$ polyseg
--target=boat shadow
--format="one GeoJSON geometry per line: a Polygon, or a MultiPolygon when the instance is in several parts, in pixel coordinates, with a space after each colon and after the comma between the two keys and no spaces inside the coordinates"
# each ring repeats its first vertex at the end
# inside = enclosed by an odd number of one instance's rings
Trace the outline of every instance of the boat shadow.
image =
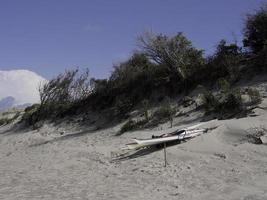
{"type": "MultiPolygon", "coordinates": [[[[160,151],[164,149],[164,144],[159,144],[161,145],[155,145],[148,147],[143,148],[139,150],[132,151],[121,154],[112,160],[115,161],[122,161],[129,160],[141,157],[155,152],[160,151]]],[[[180,144],[182,141],[180,140],[178,141],[174,141],[166,143],[166,148],[169,147],[180,144]]]]}

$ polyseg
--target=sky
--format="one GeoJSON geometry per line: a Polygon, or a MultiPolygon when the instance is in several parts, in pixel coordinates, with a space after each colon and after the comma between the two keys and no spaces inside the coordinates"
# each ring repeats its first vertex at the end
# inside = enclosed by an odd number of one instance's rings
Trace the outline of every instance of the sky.
{"type": "Polygon", "coordinates": [[[246,14],[254,11],[265,1],[261,0],[22,0],[0,0],[0,70],[23,69],[31,70],[48,79],[67,69],[76,68],[89,68],[92,77],[105,78],[109,76],[113,65],[125,60],[138,48],[136,40],[138,36],[147,31],[172,35],[182,31],[197,49],[205,49],[205,55],[211,55],[216,45],[222,38],[230,42],[237,41],[242,42],[242,30],[246,14]]]}

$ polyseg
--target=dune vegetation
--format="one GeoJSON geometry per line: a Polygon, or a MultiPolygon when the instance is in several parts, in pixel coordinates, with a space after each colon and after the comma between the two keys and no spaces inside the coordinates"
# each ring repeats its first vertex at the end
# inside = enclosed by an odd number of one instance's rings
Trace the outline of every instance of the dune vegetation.
{"type": "Polygon", "coordinates": [[[157,118],[161,118],[172,121],[172,117],[177,113],[175,106],[170,105],[166,101],[177,103],[177,97],[184,97],[200,85],[204,88],[202,95],[202,105],[197,105],[205,110],[206,114],[214,114],[218,118],[228,118],[245,112],[251,105],[255,105],[262,100],[257,90],[249,88],[245,91],[238,88],[238,83],[258,74],[267,73],[267,7],[263,6],[257,12],[248,15],[244,23],[243,46],[239,46],[235,43],[229,43],[222,39],[218,44],[214,54],[204,58],[203,51],[195,48],[190,40],[181,32],[173,36],[169,36],[162,34],[146,33],[138,38],[138,50],[127,60],[115,66],[109,78],[105,79],[97,79],[89,77],[89,71],[68,70],[39,87],[41,103],[27,108],[22,120],[28,125],[32,125],[39,121],[49,119],[57,119],[73,115],[86,114],[91,111],[99,113],[110,119],[124,119],[129,118],[131,111],[138,110],[142,113],[143,118],[137,121],[129,120],[121,131],[144,126],[157,118]],[[251,103],[243,102],[242,95],[248,95],[251,103]],[[153,107],[160,107],[151,114],[148,110],[153,107]]]}

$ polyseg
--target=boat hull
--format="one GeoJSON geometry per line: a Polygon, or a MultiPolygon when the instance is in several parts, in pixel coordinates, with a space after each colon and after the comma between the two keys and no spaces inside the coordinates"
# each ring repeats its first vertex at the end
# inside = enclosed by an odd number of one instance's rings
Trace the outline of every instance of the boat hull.
{"type": "Polygon", "coordinates": [[[185,130],[185,132],[178,135],[163,137],[159,138],[145,139],[133,139],[136,144],[139,144],[134,146],[150,146],[159,144],[164,143],[172,142],[173,141],[187,139],[195,137],[201,134],[206,130],[202,129],[198,129],[196,130],[185,130]]]}

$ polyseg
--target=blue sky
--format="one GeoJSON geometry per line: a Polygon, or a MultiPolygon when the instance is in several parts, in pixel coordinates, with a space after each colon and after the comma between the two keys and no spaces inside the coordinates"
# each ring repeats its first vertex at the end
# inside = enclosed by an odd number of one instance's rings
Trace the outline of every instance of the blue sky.
{"type": "Polygon", "coordinates": [[[137,47],[136,38],[146,30],[171,35],[181,31],[192,41],[194,46],[200,49],[204,49],[207,55],[212,53],[219,40],[224,38],[230,41],[236,40],[241,41],[243,24],[246,13],[251,12],[260,6],[263,0],[22,0],[0,0],[0,69],[28,69],[34,71],[48,79],[69,68],[78,67],[83,68],[88,67],[92,75],[99,78],[107,77],[112,69],[112,65],[126,59],[137,47]]]}

